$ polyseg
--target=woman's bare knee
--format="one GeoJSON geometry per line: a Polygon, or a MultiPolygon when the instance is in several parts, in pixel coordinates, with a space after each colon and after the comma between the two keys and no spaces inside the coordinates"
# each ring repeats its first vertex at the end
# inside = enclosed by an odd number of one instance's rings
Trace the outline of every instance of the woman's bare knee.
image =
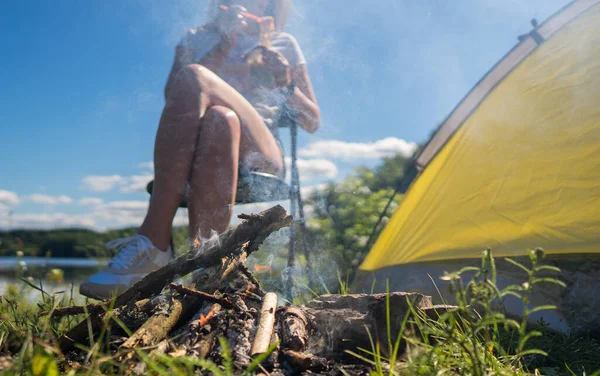
{"type": "Polygon", "coordinates": [[[224,106],[212,106],[207,109],[202,121],[202,137],[212,137],[220,139],[225,138],[234,140],[238,143],[241,136],[241,126],[240,119],[234,111],[224,106]]]}
{"type": "Polygon", "coordinates": [[[175,75],[168,100],[173,101],[180,101],[184,99],[197,99],[201,93],[206,90],[208,80],[211,73],[207,68],[197,64],[189,64],[179,70],[177,74],[175,75]]]}

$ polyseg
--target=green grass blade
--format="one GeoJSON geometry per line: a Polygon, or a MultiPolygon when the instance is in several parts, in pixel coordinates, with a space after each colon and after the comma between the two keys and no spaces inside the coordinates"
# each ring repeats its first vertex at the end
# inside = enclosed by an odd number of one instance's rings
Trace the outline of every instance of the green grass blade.
{"type": "Polygon", "coordinates": [[[530,355],[535,354],[544,356],[548,356],[549,355],[545,352],[541,350],[537,349],[529,349],[520,352],[515,356],[520,357],[522,357],[526,355],[530,355]]]}
{"type": "Polygon", "coordinates": [[[518,267],[524,271],[529,274],[532,271],[526,267],[522,264],[510,258],[505,258],[504,260],[518,267]]]}
{"type": "Polygon", "coordinates": [[[349,350],[345,350],[345,353],[349,354],[371,365],[376,366],[376,361],[375,361],[357,353],[353,351],[349,350]]]}
{"type": "Polygon", "coordinates": [[[566,284],[563,282],[557,279],[551,278],[546,278],[548,277],[543,278],[537,277],[539,278],[533,278],[532,283],[533,284],[541,283],[542,282],[556,284],[564,288],[566,288],[566,284]]]}
{"type": "Polygon", "coordinates": [[[219,337],[219,341],[221,349],[223,360],[223,365],[225,370],[225,374],[228,375],[233,375],[233,360],[232,353],[226,338],[222,337],[219,337]]]}
{"type": "Polygon", "coordinates": [[[541,305],[543,306],[538,306],[530,310],[529,313],[530,315],[536,312],[544,310],[555,310],[557,307],[554,305],[541,305]]]}
{"type": "Polygon", "coordinates": [[[270,355],[277,347],[280,343],[276,342],[272,344],[271,344],[265,353],[259,355],[255,358],[253,360],[249,365],[244,373],[245,374],[250,374],[256,370],[270,355]]]}

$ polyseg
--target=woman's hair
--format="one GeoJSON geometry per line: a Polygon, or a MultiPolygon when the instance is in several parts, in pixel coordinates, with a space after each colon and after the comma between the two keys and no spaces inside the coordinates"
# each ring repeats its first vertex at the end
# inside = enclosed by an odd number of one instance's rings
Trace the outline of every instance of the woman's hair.
{"type": "MultiPolygon", "coordinates": [[[[275,29],[278,31],[283,31],[284,27],[285,27],[291,6],[291,0],[270,0],[269,4],[267,8],[265,16],[273,16],[275,23],[275,29]]],[[[208,18],[209,20],[213,19],[216,15],[217,10],[220,5],[230,6],[236,0],[211,0],[210,5],[208,11],[208,18]]]]}

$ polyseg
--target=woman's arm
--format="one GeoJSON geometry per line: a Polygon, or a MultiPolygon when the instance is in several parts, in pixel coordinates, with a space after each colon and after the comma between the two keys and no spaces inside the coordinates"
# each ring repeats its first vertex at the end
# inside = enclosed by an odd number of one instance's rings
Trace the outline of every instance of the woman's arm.
{"type": "Polygon", "coordinates": [[[287,99],[287,103],[296,110],[299,126],[310,133],[314,133],[318,129],[320,122],[320,112],[308,73],[307,68],[305,64],[301,64],[291,70],[291,75],[296,84],[294,91],[287,99]]]}

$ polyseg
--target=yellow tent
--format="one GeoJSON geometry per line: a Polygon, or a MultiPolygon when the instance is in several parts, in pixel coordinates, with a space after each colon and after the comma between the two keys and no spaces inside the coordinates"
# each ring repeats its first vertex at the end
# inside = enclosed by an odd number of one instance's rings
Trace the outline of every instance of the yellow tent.
{"type": "Polygon", "coordinates": [[[435,264],[434,271],[449,270],[454,260],[480,258],[484,249],[491,248],[496,256],[523,255],[528,248],[541,247],[549,254],[580,254],[600,253],[600,0],[577,0],[526,35],[472,90],[459,104],[416,158],[417,177],[408,190],[404,199],[361,266],[364,271],[384,271],[387,277],[398,279],[398,265],[413,265],[406,272],[435,264]]]}

